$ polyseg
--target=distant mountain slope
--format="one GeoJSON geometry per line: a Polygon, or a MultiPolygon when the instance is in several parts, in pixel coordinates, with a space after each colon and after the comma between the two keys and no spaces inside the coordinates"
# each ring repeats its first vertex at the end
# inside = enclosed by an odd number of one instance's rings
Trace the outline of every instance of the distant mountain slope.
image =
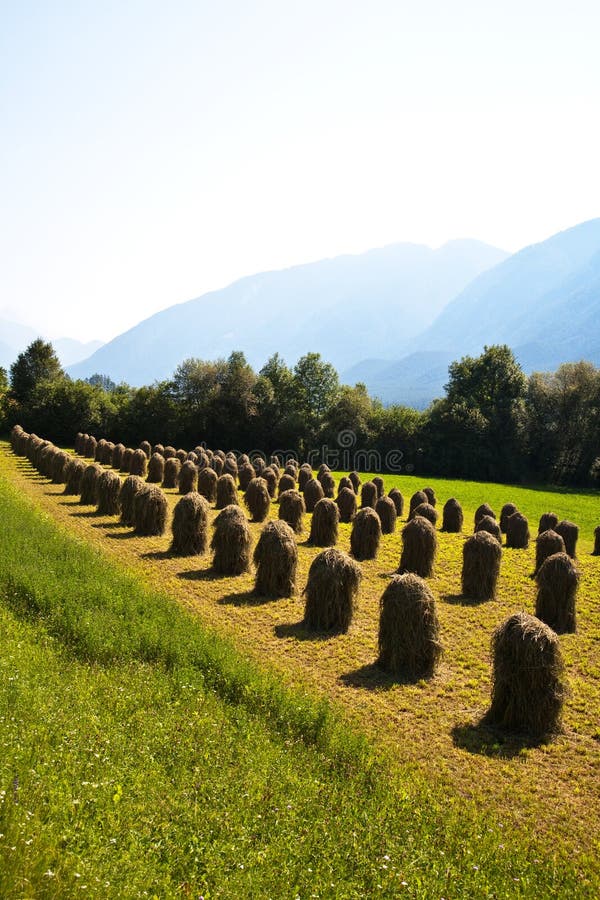
{"type": "Polygon", "coordinates": [[[96,371],[137,386],[170,376],[182,360],[192,356],[211,359],[228,356],[232,350],[242,350],[254,367],[259,367],[277,350],[291,364],[308,351],[317,351],[339,368],[347,367],[368,354],[392,359],[408,347],[418,332],[429,325],[452,297],[483,271],[507,257],[505,252],[475,240],[453,241],[436,250],[417,244],[397,244],[354,256],[342,256],[279,271],[267,272],[244,278],[224,288],[157,313],[105,345],[90,358],[68,370],[75,377],[87,377],[96,371]]]}
{"type": "MultiPolygon", "coordinates": [[[[31,327],[20,324],[4,318],[0,318],[0,366],[8,369],[22,351],[34,340],[43,335],[31,327]]],[[[69,338],[60,338],[51,341],[63,367],[67,367],[88,357],[102,346],[102,342],[98,341],[83,342],[69,338]]]]}
{"type": "Polygon", "coordinates": [[[512,347],[525,371],[552,370],[562,363],[584,359],[600,365],[600,219],[595,219],[558,234],[543,242],[526,248],[478,277],[447,305],[432,325],[421,333],[412,344],[423,352],[401,358],[392,363],[381,360],[366,360],[344,372],[344,380],[351,380],[360,373],[370,392],[387,402],[401,402],[422,407],[441,394],[447,379],[447,366],[444,362],[480,353],[486,344],[505,343],[512,347]]]}

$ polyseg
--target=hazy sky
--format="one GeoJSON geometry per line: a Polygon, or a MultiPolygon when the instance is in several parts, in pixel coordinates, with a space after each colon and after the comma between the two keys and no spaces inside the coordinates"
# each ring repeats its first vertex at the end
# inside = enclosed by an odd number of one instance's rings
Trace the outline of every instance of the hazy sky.
{"type": "Polygon", "coordinates": [[[157,310],[224,285],[245,274],[405,240],[437,246],[452,238],[475,237],[512,251],[600,213],[600,4],[595,0],[381,0],[244,0],[100,0],[0,0],[0,314],[33,325],[50,336],[109,339],[157,310]]]}

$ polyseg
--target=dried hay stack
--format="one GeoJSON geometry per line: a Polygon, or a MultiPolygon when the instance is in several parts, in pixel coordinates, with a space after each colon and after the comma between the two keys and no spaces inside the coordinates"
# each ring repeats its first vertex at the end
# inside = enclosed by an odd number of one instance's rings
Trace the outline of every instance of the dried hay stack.
{"type": "Polygon", "coordinates": [[[335,480],[330,472],[326,472],[322,474],[319,480],[324,493],[325,498],[333,499],[335,495],[335,480]]]}
{"type": "Polygon", "coordinates": [[[433,573],[437,544],[437,536],[433,526],[426,518],[416,516],[404,526],[402,532],[403,544],[398,574],[410,572],[415,574],[422,578],[430,577],[433,573]]]}
{"type": "Polygon", "coordinates": [[[402,494],[398,488],[392,488],[389,492],[388,496],[394,503],[396,509],[397,517],[400,518],[402,517],[404,510],[404,498],[402,494]]]}
{"type": "Polygon", "coordinates": [[[334,500],[330,498],[323,498],[316,503],[312,517],[309,541],[312,545],[324,547],[333,546],[337,543],[338,535],[339,510],[334,500]]]}
{"type": "Polygon", "coordinates": [[[358,494],[359,489],[361,485],[361,480],[359,475],[357,471],[351,471],[348,476],[353,485],[354,490],[355,494],[359,495],[358,494]]]}
{"type": "Polygon", "coordinates": [[[145,453],[147,459],[149,459],[151,455],[152,449],[151,443],[144,439],[139,445],[139,449],[145,453]]]}
{"type": "Polygon", "coordinates": [[[512,503],[507,503],[502,507],[499,522],[500,528],[502,533],[505,534],[506,532],[506,527],[508,518],[518,512],[518,509],[516,505],[512,503]]]}
{"type": "Polygon", "coordinates": [[[438,518],[438,512],[430,503],[422,503],[414,509],[411,519],[419,516],[428,520],[432,525],[435,528],[438,518]]]}
{"type": "Polygon", "coordinates": [[[495,513],[487,503],[483,503],[485,504],[480,505],[475,512],[474,520],[475,530],[479,522],[486,516],[495,520],[496,518],[495,513]]]}
{"type": "Polygon", "coordinates": [[[414,517],[416,508],[422,504],[427,504],[429,503],[427,495],[424,491],[419,490],[412,495],[410,499],[409,508],[409,512],[408,519],[409,521],[414,517]]]}
{"type": "Polygon", "coordinates": [[[427,501],[431,506],[436,507],[436,497],[434,489],[430,487],[424,487],[421,492],[425,493],[428,499],[427,501]]]}
{"type": "Polygon", "coordinates": [[[365,507],[357,512],[353,520],[350,540],[352,556],[359,561],[376,559],[381,537],[381,523],[375,510],[370,507],[365,507]]]}
{"type": "Polygon", "coordinates": [[[65,488],[63,493],[70,496],[79,495],[81,491],[81,482],[83,474],[86,468],[85,461],[78,459],[71,459],[67,465],[65,488]]]}
{"type": "Polygon", "coordinates": [[[353,519],[356,513],[357,505],[357,499],[353,489],[345,487],[338,493],[337,501],[340,517],[340,522],[345,523],[350,523],[353,519]]]}
{"type": "Polygon", "coordinates": [[[306,510],[303,497],[297,490],[287,490],[280,494],[279,501],[279,518],[287,523],[295,533],[300,534],[303,530],[303,516],[306,510]]]}
{"type": "Polygon", "coordinates": [[[263,522],[267,517],[269,512],[271,499],[268,489],[267,483],[263,478],[257,477],[250,482],[246,491],[244,499],[253,521],[258,522],[263,522]]]}
{"type": "Polygon", "coordinates": [[[376,503],[375,510],[380,519],[381,524],[382,534],[392,534],[395,532],[397,519],[396,507],[393,500],[389,497],[384,496],[380,496],[376,503]]]}
{"type": "Polygon", "coordinates": [[[306,482],[303,492],[304,499],[307,512],[312,513],[315,507],[316,503],[324,497],[324,492],[320,482],[312,478],[306,482]]]}
{"type": "Polygon", "coordinates": [[[572,559],[576,559],[576,547],[579,534],[579,530],[577,525],[567,520],[564,520],[557,523],[554,530],[563,538],[566,552],[572,559]]]}
{"type": "Polygon", "coordinates": [[[129,469],[129,473],[135,475],[145,478],[147,473],[147,468],[148,458],[143,449],[139,448],[132,452],[129,469]]]}
{"type": "Polygon", "coordinates": [[[434,596],[426,583],[414,573],[393,576],[381,597],[378,640],[379,652],[377,663],[383,670],[395,676],[413,679],[432,676],[442,654],[439,624],[434,596]]]}
{"type": "Polygon", "coordinates": [[[241,490],[245,492],[250,482],[256,477],[254,467],[249,463],[243,463],[239,466],[238,473],[239,485],[241,490]]]}
{"type": "Polygon", "coordinates": [[[378,498],[377,487],[372,481],[367,481],[361,487],[361,509],[368,508],[375,510],[376,503],[378,498]]]}
{"type": "Polygon", "coordinates": [[[181,467],[178,478],[178,485],[179,493],[183,495],[190,493],[197,492],[198,482],[198,471],[197,467],[193,461],[187,460],[181,467]]]}
{"type": "Polygon", "coordinates": [[[98,479],[97,492],[98,490],[98,498],[97,513],[103,515],[114,516],[120,514],[120,502],[121,480],[118,474],[110,470],[104,470],[98,479]]]}
{"type": "Polygon", "coordinates": [[[553,530],[548,530],[538,535],[536,542],[536,559],[534,575],[536,575],[547,558],[557,553],[566,553],[564,540],[558,533],[553,530]]]}
{"type": "Polygon", "coordinates": [[[505,532],[506,530],[506,547],[516,549],[527,549],[529,545],[530,537],[528,522],[527,518],[519,512],[514,512],[506,521],[505,532]]]}
{"type": "Polygon", "coordinates": [[[460,502],[454,498],[450,498],[445,504],[443,508],[443,513],[441,531],[449,533],[461,533],[464,521],[464,515],[460,502]]]}
{"type": "Polygon", "coordinates": [[[496,595],[496,589],[500,571],[502,549],[495,537],[485,531],[479,531],[465,541],[463,548],[462,583],[462,592],[464,597],[471,600],[482,601],[493,600],[496,595]]]}
{"type": "Polygon", "coordinates": [[[96,506],[98,502],[98,480],[103,471],[100,465],[94,462],[85,467],[80,484],[80,504],[85,505],[91,505],[96,506]]]}
{"type": "Polygon", "coordinates": [[[377,490],[377,497],[378,499],[384,496],[385,490],[383,478],[379,476],[372,477],[372,482],[375,486],[377,490]]]}
{"type": "Polygon", "coordinates": [[[195,491],[182,496],[175,506],[171,526],[172,532],[171,553],[178,556],[189,556],[202,554],[206,552],[208,544],[208,515],[210,507],[205,498],[195,491]]]}
{"type": "Polygon", "coordinates": [[[222,474],[217,481],[216,494],[216,509],[221,510],[230,505],[236,505],[238,502],[238,496],[237,487],[232,474],[222,474]]]}
{"type": "Polygon", "coordinates": [[[558,634],[571,633],[576,633],[576,597],[579,585],[580,575],[568,553],[560,552],[547,557],[536,575],[538,590],[536,600],[535,614],[537,618],[544,622],[558,634]]]}
{"type": "Polygon", "coordinates": [[[475,527],[475,534],[484,531],[492,535],[498,542],[501,546],[502,541],[502,537],[499,525],[495,519],[487,515],[480,518],[475,527]]]}
{"type": "Polygon", "coordinates": [[[552,512],[542,514],[540,519],[538,529],[538,534],[551,530],[554,531],[557,524],[559,520],[557,515],[552,512]]]}
{"type": "Polygon", "coordinates": [[[309,568],[307,584],[304,591],[305,601],[304,625],[314,631],[346,633],[351,623],[362,576],[360,566],[346,554],[334,548],[330,548],[317,555],[309,568]]]}
{"type": "Polygon", "coordinates": [[[296,485],[296,481],[294,477],[288,474],[283,474],[280,479],[278,485],[278,498],[280,499],[282,494],[289,491],[295,491],[296,485]]]}
{"type": "Polygon", "coordinates": [[[256,568],[255,587],[255,593],[260,596],[271,597],[291,597],[295,590],[295,584],[298,553],[293,531],[284,521],[270,521],[264,528],[255,549],[253,557],[256,568]]]}
{"type": "Polygon", "coordinates": [[[135,496],[133,515],[135,533],[142,536],[162,536],[166,529],[168,510],[168,504],[166,496],[160,488],[146,484],[135,496]]]}
{"type": "Polygon", "coordinates": [[[211,467],[206,467],[208,468],[201,469],[198,474],[198,492],[207,499],[209,503],[213,503],[216,501],[216,497],[218,477],[215,470],[211,467]]]}
{"type": "Polygon", "coordinates": [[[212,568],[216,574],[228,576],[236,576],[249,571],[251,559],[251,536],[247,520],[243,512],[239,506],[233,505],[224,509],[218,514],[213,523],[214,531],[211,542],[211,548],[213,552],[212,568]]]}
{"type": "Polygon", "coordinates": [[[147,477],[146,479],[148,483],[159,484],[163,483],[164,476],[165,462],[164,458],[161,454],[155,453],[149,459],[147,470],[147,477]]]}
{"type": "Polygon", "coordinates": [[[121,487],[120,500],[121,513],[120,518],[121,523],[128,526],[134,526],[134,504],[135,496],[144,488],[145,483],[140,476],[130,475],[125,478],[121,487]]]}

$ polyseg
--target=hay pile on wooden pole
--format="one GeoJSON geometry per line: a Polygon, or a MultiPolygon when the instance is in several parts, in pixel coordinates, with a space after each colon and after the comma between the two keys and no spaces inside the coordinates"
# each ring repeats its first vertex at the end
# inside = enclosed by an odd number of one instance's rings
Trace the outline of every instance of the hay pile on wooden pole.
{"type": "Polygon", "coordinates": [[[97,486],[98,494],[97,512],[102,515],[115,516],[120,514],[120,502],[121,480],[118,474],[110,470],[104,470],[99,477],[97,486]]]}
{"type": "Polygon", "coordinates": [[[303,492],[308,482],[312,480],[313,476],[311,467],[307,464],[303,464],[300,468],[298,472],[298,489],[303,492]]]}
{"type": "Polygon", "coordinates": [[[223,472],[224,464],[223,459],[219,456],[215,454],[212,459],[210,463],[210,467],[216,474],[219,478],[223,472]]]}
{"type": "Polygon", "coordinates": [[[353,519],[356,513],[357,505],[357,499],[353,489],[345,487],[338,493],[337,501],[340,517],[340,522],[345,523],[350,523],[353,519]]]}
{"type": "Polygon", "coordinates": [[[272,466],[267,466],[264,470],[261,476],[267,484],[269,495],[272,499],[276,496],[279,477],[277,473],[272,466]]]}
{"type": "Polygon", "coordinates": [[[384,480],[380,476],[376,476],[372,478],[372,482],[375,486],[377,490],[377,497],[378,499],[384,496],[385,492],[384,480]]]}
{"type": "Polygon", "coordinates": [[[404,512],[404,498],[402,494],[398,488],[392,488],[389,492],[388,496],[394,503],[396,509],[397,517],[401,518],[404,512]]]}
{"type": "Polygon", "coordinates": [[[377,663],[383,670],[395,676],[413,679],[432,676],[442,654],[442,646],[440,640],[440,629],[434,596],[426,583],[412,572],[393,576],[381,597],[378,640],[379,653],[377,663]]]}
{"type": "Polygon", "coordinates": [[[164,472],[162,486],[165,489],[174,489],[178,487],[180,473],[182,468],[180,460],[175,456],[171,456],[165,460],[164,467],[164,472]]]}
{"type": "Polygon", "coordinates": [[[240,489],[245,492],[250,482],[256,477],[254,467],[249,463],[242,463],[238,469],[238,476],[240,489]]]}
{"type": "Polygon", "coordinates": [[[579,533],[579,529],[577,525],[567,520],[561,520],[555,527],[554,531],[563,538],[566,552],[572,559],[576,559],[576,549],[579,533]]]}
{"type": "Polygon", "coordinates": [[[143,449],[139,448],[132,453],[129,470],[129,473],[135,475],[145,478],[147,473],[148,458],[143,449]]]}
{"type": "Polygon", "coordinates": [[[254,522],[263,522],[267,517],[269,513],[271,499],[268,489],[267,483],[262,477],[255,477],[249,484],[244,497],[245,503],[254,522]]]}
{"type": "Polygon", "coordinates": [[[186,461],[188,456],[187,451],[185,451],[185,450],[181,448],[176,450],[176,457],[180,462],[182,465],[186,461]]]}
{"type": "Polygon", "coordinates": [[[79,495],[81,491],[81,482],[86,466],[84,460],[72,458],[67,465],[65,487],[63,494],[72,496],[79,495]]]}
{"type": "Polygon", "coordinates": [[[358,472],[353,470],[349,473],[348,477],[353,484],[354,492],[358,495],[361,485],[361,481],[360,476],[358,472]]]}
{"type": "Polygon", "coordinates": [[[530,537],[529,527],[527,518],[519,512],[514,512],[506,521],[505,529],[506,533],[506,547],[516,549],[527,549],[529,545],[530,537]]]}
{"type": "Polygon", "coordinates": [[[170,550],[175,556],[186,556],[199,555],[206,552],[208,545],[208,515],[210,507],[205,498],[196,492],[190,492],[181,497],[175,506],[171,525],[172,539],[170,550]]]}
{"type": "Polygon", "coordinates": [[[164,457],[165,448],[163,444],[161,443],[156,443],[152,448],[152,456],[154,453],[158,453],[164,457]]]}
{"type": "Polygon", "coordinates": [[[360,566],[346,554],[334,548],[330,548],[318,554],[310,566],[307,583],[304,591],[305,601],[304,624],[308,629],[324,632],[346,633],[351,623],[362,576],[360,566]]]}
{"type": "Polygon", "coordinates": [[[296,485],[296,481],[294,477],[287,474],[283,474],[280,479],[278,485],[278,498],[280,499],[282,494],[289,491],[295,491],[296,485]]]}
{"type": "Polygon", "coordinates": [[[151,455],[152,449],[152,445],[146,439],[139,444],[139,449],[144,452],[144,453],[149,461],[151,455]]]}
{"type": "Polygon", "coordinates": [[[477,601],[485,601],[494,599],[496,595],[496,589],[500,571],[502,549],[495,537],[485,531],[479,531],[467,539],[463,545],[462,584],[462,593],[465,598],[477,601]]]}
{"type": "Polygon", "coordinates": [[[339,509],[333,498],[322,498],[315,505],[312,517],[309,539],[311,545],[324,547],[333,546],[337,543],[338,535],[339,509]]]}
{"type": "MultiPolygon", "coordinates": [[[[81,454],[83,446],[84,446],[83,441],[84,435],[82,432],[78,432],[75,438],[74,445],[74,449],[76,454],[81,454]]],[[[13,436],[17,434],[16,429],[20,429],[22,433],[22,429],[20,425],[15,425],[11,431],[11,446],[14,450],[13,440],[13,436]]]]}
{"type": "Polygon", "coordinates": [[[444,504],[443,511],[441,531],[449,533],[461,533],[464,521],[464,515],[460,502],[455,498],[451,498],[444,504]]]}
{"type": "Polygon", "coordinates": [[[52,463],[52,467],[50,475],[54,484],[64,484],[66,479],[66,470],[67,464],[71,457],[64,451],[59,450],[54,456],[52,463]]]}
{"type": "Polygon", "coordinates": [[[485,724],[513,733],[522,733],[537,738],[543,738],[561,731],[561,715],[566,689],[563,679],[564,668],[558,637],[553,630],[534,616],[521,612],[508,618],[494,633],[492,640],[493,670],[491,706],[483,720],[485,724]]]}
{"type": "Polygon", "coordinates": [[[380,519],[381,524],[382,534],[392,534],[395,532],[397,519],[396,507],[393,500],[387,496],[380,496],[375,505],[375,510],[380,519]]]}
{"type": "Polygon", "coordinates": [[[217,482],[216,497],[216,503],[215,507],[218,511],[224,509],[226,506],[238,504],[238,493],[236,484],[232,475],[225,473],[219,477],[217,482]]]}
{"type": "Polygon", "coordinates": [[[500,528],[502,533],[506,535],[506,530],[507,522],[508,518],[518,512],[518,509],[516,505],[512,503],[507,503],[502,506],[499,522],[500,528]]]}
{"type": "Polygon", "coordinates": [[[475,534],[484,531],[492,535],[498,542],[501,546],[502,541],[502,537],[499,525],[495,519],[487,515],[479,519],[475,527],[475,534]]]}
{"type": "Polygon", "coordinates": [[[171,445],[166,445],[163,450],[163,455],[166,461],[167,460],[172,458],[176,458],[177,450],[171,445]]]}
{"type": "Polygon", "coordinates": [[[438,510],[429,503],[422,503],[414,509],[411,519],[419,516],[428,520],[435,528],[438,518],[438,510]]]}
{"type": "Polygon", "coordinates": [[[408,519],[409,521],[414,517],[416,508],[422,504],[428,504],[428,498],[424,491],[419,490],[414,493],[410,498],[408,519]]]}
{"type": "Polygon", "coordinates": [[[559,552],[546,558],[536,575],[536,579],[538,588],[536,600],[535,615],[558,634],[571,633],[576,633],[576,597],[579,585],[580,574],[568,553],[559,552]]]}
{"type": "Polygon", "coordinates": [[[80,484],[80,504],[85,505],[96,506],[98,502],[98,480],[103,471],[100,465],[94,462],[86,466],[83,473],[80,484]]]}
{"type": "Polygon", "coordinates": [[[536,542],[536,561],[535,565],[534,576],[538,573],[542,565],[547,558],[557,553],[566,553],[564,540],[558,533],[553,530],[548,530],[538,535],[536,542]]]}
{"type": "Polygon", "coordinates": [[[307,512],[312,513],[317,502],[324,497],[324,492],[320,482],[312,478],[306,482],[303,492],[304,499],[307,512]]]}
{"type": "Polygon", "coordinates": [[[216,500],[217,484],[219,476],[215,473],[217,471],[210,466],[200,470],[198,474],[198,492],[207,499],[209,503],[214,503],[216,500]]]}
{"type": "Polygon", "coordinates": [[[104,459],[104,451],[107,441],[102,437],[97,443],[95,448],[94,455],[94,459],[96,462],[103,463],[104,459]]]}
{"type": "Polygon", "coordinates": [[[422,488],[423,493],[425,493],[428,499],[427,501],[431,506],[436,507],[436,497],[435,492],[433,488],[427,486],[427,487],[422,488]]]}
{"type": "Polygon", "coordinates": [[[357,561],[376,559],[381,537],[381,525],[378,514],[370,506],[359,510],[353,519],[350,540],[352,554],[357,561]]]}
{"type": "Polygon", "coordinates": [[[354,493],[354,487],[352,482],[348,476],[342,476],[338,482],[337,491],[337,496],[339,496],[340,492],[345,488],[351,489],[354,493]]]}
{"type": "Polygon", "coordinates": [[[211,548],[213,552],[212,568],[216,574],[228,576],[236,576],[249,571],[251,559],[251,536],[247,520],[241,508],[236,505],[232,505],[220,511],[213,523],[214,531],[211,542],[211,548]]]}
{"type": "Polygon", "coordinates": [[[361,485],[361,509],[368,508],[375,510],[376,503],[378,498],[377,487],[372,481],[368,481],[361,485]]]}
{"type": "Polygon", "coordinates": [[[552,512],[542,514],[540,518],[538,529],[538,534],[551,530],[554,531],[556,526],[559,521],[558,516],[552,512]]]}
{"type": "Polygon", "coordinates": [[[120,469],[121,472],[130,473],[131,463],[133,457],[134,451],[132,448],[126,448],[123,453],[120,469]]]}
{"type": "Polygon", "coordinates": [[[264,458],[259,455],[251,460],[255,473],[255,477],[261,477],[266,467],[266,462],[264,458]]]}
{"type": "Polygon", "coordinates": [[[435,529],[429,520],[420,516],[416,516],[407,522],[402,531],[403,544],[400,562],[397,572],[401,574],[411,572],[423,578],[429,577],[433,574],[435,558],[437,547],[437,538],[435,529]]]}
{"type": "Polygon", "coordinates": [[[149,483],[158,484],[162,484],[164,478],[165,462],[164,458],[161,454],[155,453],[150,458],[148,464],[146,481],[149,483]]]}
{"type": "Polygon", "coordinates": [[[256,567],[255,588],[255,593],[260,596],[273,597],[289,597],[294,594],[298,553],[293,531],[284,521],[270,521],[264,528],[254,551],[253,559],[256,567]]]}
{"type": "Polygon", "coordinates": [[[168,511],[168,504],[166,496],[160,487],[147,485],[134,496],[134,527],[136,534],[143,536],[162,536],[166,530],[168,511]]]}
{"type": "Polygon", "coordinates": [[[331,474],[331,471],[328,465],[323,462],[319,467],[316,478],[320,483],[324,474],[331,474]]]}
{"type": "Polygon", "coordinates": [[[93,435],[89,435],[86,443],[84,455],[85,457],[90,459],[94,459],[97,443],[96,439],[93,435]]]}
{"type": "Polygon", "coordinates": [[[181,467],[178,478],[178,485],[179,493],[183,495],[190,493],[197,492],[198,482],[198,471],[197,467],[193,461],[187,460],[181,467]]]}
{"type": "Polygon", "coordinates": [[[135,496],[144,488],[145,483],[141,477],[133,475],[129,475],[124,480],[121,487],[120,500],[121,513],[120,518],[121,523],[128,526],[134,526],[134,504],[135,496]]]}
{"type": "Polygon", "coordinates": [[[231,475],[237,485],[238,473],[238,465],[235,456],[228,454],[225,460],[223,470],[223,474],[231,475]]]}
{"type": "Polygon", "coordinates": [[[331,472],[324,472],[320,479],[320,483],[324,493],[325,498],[332,499],[335,497],[335,490],[336,488],[335,481],[331,472]]]}
{"type": "Polygon", "coordinates": [[[475,512],[474,521],[475,531],[478,524],[484,517],[489,517],[496,521],[496,515],[492,508],[486,503],[479,506],[475,512]]]}
{"type": "Polygon", "coordinates": [[[295,533],[300,534],[303,530],[303,516],[306,510],[303,496],[297,490],[287,490],[280,494],[279,501],[279,518],[287,523],[295,533]]]}
{"type": "Polygon", "coordinates": [[[116,443],[113,449],[111,460],[111,467],[117,470],[120,470],[122,463],[123,457],[126,447],[121,443],[116,443]]]}
{"type": "Polygon", "coordinates": [[[596,556],[600,556],[600,526],[597,526],[594,531],[594,547],[592,555],[596,556]]]}

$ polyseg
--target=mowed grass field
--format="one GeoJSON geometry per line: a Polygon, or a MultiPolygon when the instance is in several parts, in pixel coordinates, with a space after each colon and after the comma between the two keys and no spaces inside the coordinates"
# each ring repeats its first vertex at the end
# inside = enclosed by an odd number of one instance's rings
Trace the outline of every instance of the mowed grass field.
{"type": "MultiPolygon", "coordinates": [[[[533,746],[496,737],[475,727],[488,704],[490,685],[489,641],[494,627],[516,610],[534,611],[535,588],[530,576],[535,551],[504,550],[498,599],[485,604],[466,604],[459,596],[463,536],[440,534],[436,572],[430,583],[437,599],[445,652],[441,668],[431,680],[402,685],[383,677],[373,665],[377,643],[378,602],[389,575],[398,565],[401,543],[400,532],[383,538],[378,560],[361,564],[364,575],[356,618],[348,634],[325,639],[306,633],[301,624],[303,609],[301,593],[309,566],[317,551],[300,536],[298,590],[293,598],[268,602],[252,597],[252,575],[217,579],[210,573],[210,556],[183,560],[168,556],[169,538],[138,538],[115,521],[78,504],[77,498],[61,497],[62,486],[52,485],[3,445],[1,473],[40,508],[135,575],[137,582],[168,594],[217,632],[228,637],[244,655],[272,671],[283,684],[327,695],[348,719],[368,734],[377,750],[399,776],[432,792],[431,797],[463,815],[468,845],[473,839],[472,822],[485,815],[481,830],[494,835],[499,854],[520,847],[530,862],[537,859],[544,872],[580,873],[575,891],[593,896],[598,887],[598,823],[600,819],[600,559],[591,556],[593,528],[600,522],[600,501],[597,495],[428,479],[441,506],[450,495],[459,498],[465,511],[465,533],[471,532],[474,509],[484,500],[499,514],[503,502],[514,501],[528,518],[534,534],[540,514],[550,510],[580,525],[579,564],[582,576],[578,605],[578,634],[560,637],[571,691],[565,710],[565,733],[549,745],[533,746]]],[[[491,888],[483,883],[440,887],[440,895],[502,896],[506,886],[491,888]]],[[[422,479],[386,475],[386,490],[397,485],[406,497],[424,484],[422,479]]],[[[508,896],[535,891],[533,881],[514,881],[508,896]]],[[[339,547],[348,550],[350,527],[341,525],[339,547]]],[[[174,490],[166,492],[173,507],[179,496],[174,490]]],[[[262,526],[252,524],[255,540],[262,526]]],[[[332,896],[355,896],[342,890],[332,896]]]]}

